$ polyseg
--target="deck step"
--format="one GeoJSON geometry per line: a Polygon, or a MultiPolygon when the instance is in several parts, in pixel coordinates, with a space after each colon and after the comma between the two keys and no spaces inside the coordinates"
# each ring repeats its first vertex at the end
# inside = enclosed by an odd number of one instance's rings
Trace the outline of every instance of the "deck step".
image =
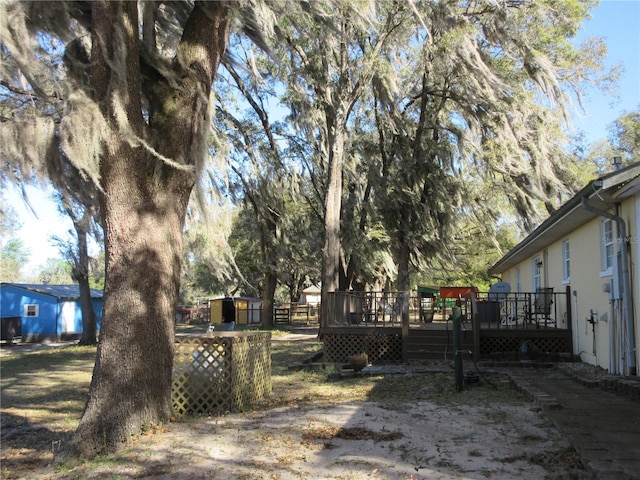
{"type": "MultiPolygon", "coordinates": [[[[406,341],[406,353],[408,361],[435,360],[453,360],[453,332],[450,330],[417,330],[410,331],[406,341]]],[[[473,334],[470,332],[464,332],[461,341],[461,350],[473,351],[473,334]]]]}

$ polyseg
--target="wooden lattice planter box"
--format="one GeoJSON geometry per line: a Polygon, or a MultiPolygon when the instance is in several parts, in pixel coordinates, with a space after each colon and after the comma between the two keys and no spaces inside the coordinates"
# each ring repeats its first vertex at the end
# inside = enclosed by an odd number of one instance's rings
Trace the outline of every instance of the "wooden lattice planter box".
{"type": "Polygon", "coordinates": [[[175,414],[180,415],[224,413],[229,411],[238,412],[250,407],[271,393],[271,371],[270,332],[217,332],[198,337],[177,338],[174,359],[174,371],[172,389],[172,398],[175,414]]]}

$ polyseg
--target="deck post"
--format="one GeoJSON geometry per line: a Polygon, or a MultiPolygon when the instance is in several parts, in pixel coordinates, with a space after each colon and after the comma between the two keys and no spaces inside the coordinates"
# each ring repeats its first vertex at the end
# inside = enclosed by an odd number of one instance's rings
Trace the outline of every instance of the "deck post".
{"type": "Polygon", "coordinates": [[[471,293],[471,320],[473,332],[474,347],[473,355],[474,361],[478,362],[480,359],[480,317],[477,312],[478,309],[476,292],[472,288],[471,293]]]}
{"type": "MultiPolygon", "coordinates": [[[[566,307],[567,325],[566,327],[569,332],[572,332],[572,296],[571,289],[570,285],[566,285],[566,307]]],[[[573,341],[573,336],[571,336],[571,337],[573,341]]]]}
{"type": "Polygon", "coordinates": [[[458,392],[462,391],[463,387],[462,355],[461,348],[461,328],[462,320],[461,309],[458,305],[452,308],[453,338],[454,361],[455,379],[455,385],[458,392]]]}
{"type": "Polygon", "coordinates": [[[408,363],[408,354],[407,341],[409,333],[409,291],[404,291],[402,298],[403,298],[402,313],[401,317],[402,321],[402,353],[403,363],[408,363]]]}

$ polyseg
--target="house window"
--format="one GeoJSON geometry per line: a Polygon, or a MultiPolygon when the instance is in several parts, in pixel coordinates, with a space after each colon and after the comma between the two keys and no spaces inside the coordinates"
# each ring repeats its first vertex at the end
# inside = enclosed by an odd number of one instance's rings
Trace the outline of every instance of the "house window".
{"type": "Polygon", "coordinates": [[[515,272],[515,289],[516,293],[520,293],[521,291],[521,284],[520,267],[516,267],[515,272]]]}
{"type": "Polygon", "coordinates": [[[613,221],[610,219],[604,219],[601,224],[601,268],[602,272],[610,273],[613,267],[614,257],[614,248],[613,225],[613,221]]]}
{"type": "Polygon", "coordinates": [[[562,251],[563,273],[563,282],[568,283],[570,280],[571,271],[570,270],[570,245],[568,239],[562,243],[562,251]]]}
{"type": "Polygon", "coordinates": [[[39,305],[35,304],[26,304],[24,305],[23,316],[26,317],[38,317],[39,315],[39,305]]]}
{"type": "Polygon", "coordinates": [[[533,290],[534,292],[538,291],[541,287],[541,274],[542,262],[540,256],[533,258],[532,265],[533,276],[532,280],[533,290]]]}

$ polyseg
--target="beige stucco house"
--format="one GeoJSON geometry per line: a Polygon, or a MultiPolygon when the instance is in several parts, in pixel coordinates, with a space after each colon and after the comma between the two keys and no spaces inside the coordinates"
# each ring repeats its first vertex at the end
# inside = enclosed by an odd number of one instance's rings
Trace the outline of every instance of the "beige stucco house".
{"type": "Polygon", "coordinates": [[[637,348],[640,343],[640,329],[637,322],[640,317],[640,282],[638,278],[638,260],[640,256],[640,162],[622,169],[618,169],[591,182],[552,215],[492,267],[490,273],[509,283],[513,292],[535,292],[542,288],[553,288],[555,292],[570,289],[572,304],[569,310],[571,317],[563,320],[570,324],[573,336],[573,350],[583,361],[599,366],[614,374],[637,375],[637,366],[640,359],[637,348]]]}

